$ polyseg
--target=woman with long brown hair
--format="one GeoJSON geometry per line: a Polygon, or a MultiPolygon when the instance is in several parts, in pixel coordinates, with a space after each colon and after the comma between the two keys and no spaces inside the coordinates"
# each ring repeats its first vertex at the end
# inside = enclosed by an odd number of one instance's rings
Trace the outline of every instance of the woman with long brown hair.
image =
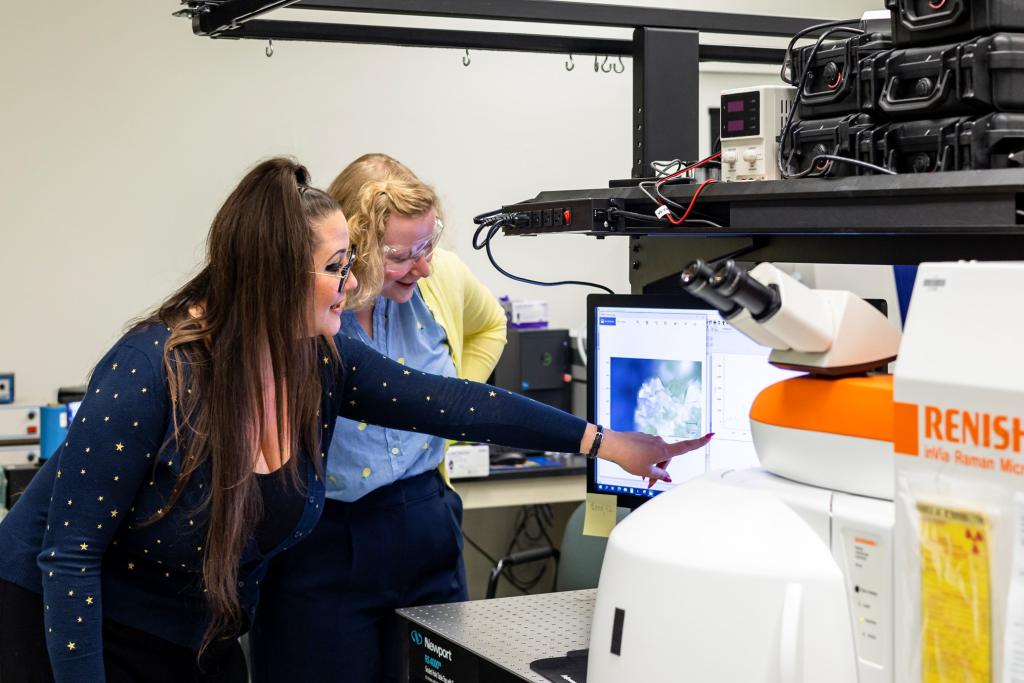
{"type": "MultiPolygon", "coordinates": [[[[328,680],[344,669],[346,683],[397,682],[401,671],[401,641],[397,636],[397,608],[469,600],[463,559],[462,500],[447,480],[443,465],[447,442],[443,438],[363,424],[340,417],[328,449],[325,506],[318,525],[301,546],[274,559],[268,571],[263,595],[251,635],[254,682],[273,682],[293,676],[301,680],[328,680]]],[[[494,369],[506,342],[506,316],[497,299],[454,252],[439,248],[445,220],[438,194],[398,160],[380,152],[360,155],[343,169],[327,189],[345,213],[352,242],[360,246],[360,258],[352,270],[359,282],[348,296],[339,332],[407,365],[439,375],[485,382],[494,369]]]]}
{"type": "Polygon", "coordinates": [[[9,683],[36,681],[246,681],[245,663],[235,639],[251,623],[268,560],[303,539],[314,528],[323,507],[325,451],[338,415],[397,428],[529,448],[592,451],[635,474],[665,479],[664,461],[703,444],[704,440],[670,445],[653,436],[607,432],[582,420],[486,385],[431,375],[400,365],[356,342],[333,346],[354,258],[344,216],[331,197],[309,186],[305,169],[289,159],[263,161],[245,176],[215,217],[208,238],[207,260],[199,274],[143,321],[133,326],[96,365],[84,400],[64,444],[45,465],[0,526],[0,680],[9,683]]]}

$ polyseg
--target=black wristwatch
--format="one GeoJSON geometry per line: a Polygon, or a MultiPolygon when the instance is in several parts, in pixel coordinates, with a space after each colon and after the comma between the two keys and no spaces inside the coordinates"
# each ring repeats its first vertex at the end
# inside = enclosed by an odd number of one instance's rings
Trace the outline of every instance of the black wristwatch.
{"type": "Polygon", "coordinates": [[[588,460],[593,460],[597,458],[598,452],[603,439],[603,426],[597,424],[595,435],[590,449],[586,456],[588,460]]]}

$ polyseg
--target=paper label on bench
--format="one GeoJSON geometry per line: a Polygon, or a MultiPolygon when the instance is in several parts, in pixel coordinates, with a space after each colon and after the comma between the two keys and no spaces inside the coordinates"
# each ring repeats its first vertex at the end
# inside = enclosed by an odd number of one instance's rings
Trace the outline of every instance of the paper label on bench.
{"type": "Polygon", "coordinates": [[[588,493],[586,499],[585,519],[584,523],[583,534],[589,536],[608,537],[616,523],[617,515],[617,496],[606,494],[588,493]]]}

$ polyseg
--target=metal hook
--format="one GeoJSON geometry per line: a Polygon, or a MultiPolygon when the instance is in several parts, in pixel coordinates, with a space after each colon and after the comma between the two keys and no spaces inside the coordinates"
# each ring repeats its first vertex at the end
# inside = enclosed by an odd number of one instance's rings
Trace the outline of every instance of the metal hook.
{"type": "Polygon", "coordinates": [[[618,65],[612,64],[612,69],[616,74],[620,74],[624,72],[625,68],[621,54],[618,57],[618,65]]]}
{"type": "Polygon", "coordinates": [[[268,40],[268,44],[265,50],[265,54],[267,58],[271,58],[274,54],[274,50],[272,40],[268,40]]]}
{"type": "Polygon", "coordinates": [[[600,68],[598,60],[598,57],[595,53],[594,60],[594,72],[598,72],[600,68]]]}
{"type": "Polygon", "coordinates": [[[574,70],[575,66],[572,53],[569,53],[569,61],[565,62],[565,67],[566,71],[570,71],[574,70]]]}
{"type": "Polygon", "coordinates": [[[465,67],[467,67],[470,65],[471,61],[468,48],[466,49],[465,50],[465,54],[462,58],[462,62],[465,67]]]}
{"type": "Polygon", "coordinates": [[[603,60],[601,64],[601,71],[605,73],[611,72],[612,66],[608,64],[609,56],[606,55],[603,60]]]}

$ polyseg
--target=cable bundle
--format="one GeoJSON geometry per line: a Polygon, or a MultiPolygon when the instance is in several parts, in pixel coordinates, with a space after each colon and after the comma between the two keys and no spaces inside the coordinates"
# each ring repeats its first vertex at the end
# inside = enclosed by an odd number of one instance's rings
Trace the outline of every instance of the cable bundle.
{"type": "Polygon", "coordinates": [[[797,101],[778,143],[780,172],[785,177],[839,176],[872,172],[915,173],[994,168],[1021,167],[1024,153],[1024,34],[988,32],[1001,29],[1024,30],[1024,5],[1017,0],[938,0],[924,4],[907,0],[885,0],[892,13],[883,26],[832,21],[806,30],[825,30],[814,45],[792,50],[798,35],[791,41],[782,78],[797,87],[797,101]],[[853,34],[841,40],[824,43],[834,33],[853,34]],[[968,41],[935,45],[941,41],[968,36],[968,41]]]}
{"type": "Polygon", "coordinates": [[[499,272],[510,279],[524,283],[547,287],[569,285],[576,285],[597,288],[609,294],[614,294],[613,290],[603,285],[586,281],[568,280],[549,282],[539,281],[515,275],[506,270],[497,263],[492,253],[491,240],[504,228],[528,223],[528,218],[521,213],[515,212],[504,212],[499,209],[476,216],[473,220],[477,227],[474,233],[472,243],[474,250],[484,250],[492,266],[499,272]]]}

